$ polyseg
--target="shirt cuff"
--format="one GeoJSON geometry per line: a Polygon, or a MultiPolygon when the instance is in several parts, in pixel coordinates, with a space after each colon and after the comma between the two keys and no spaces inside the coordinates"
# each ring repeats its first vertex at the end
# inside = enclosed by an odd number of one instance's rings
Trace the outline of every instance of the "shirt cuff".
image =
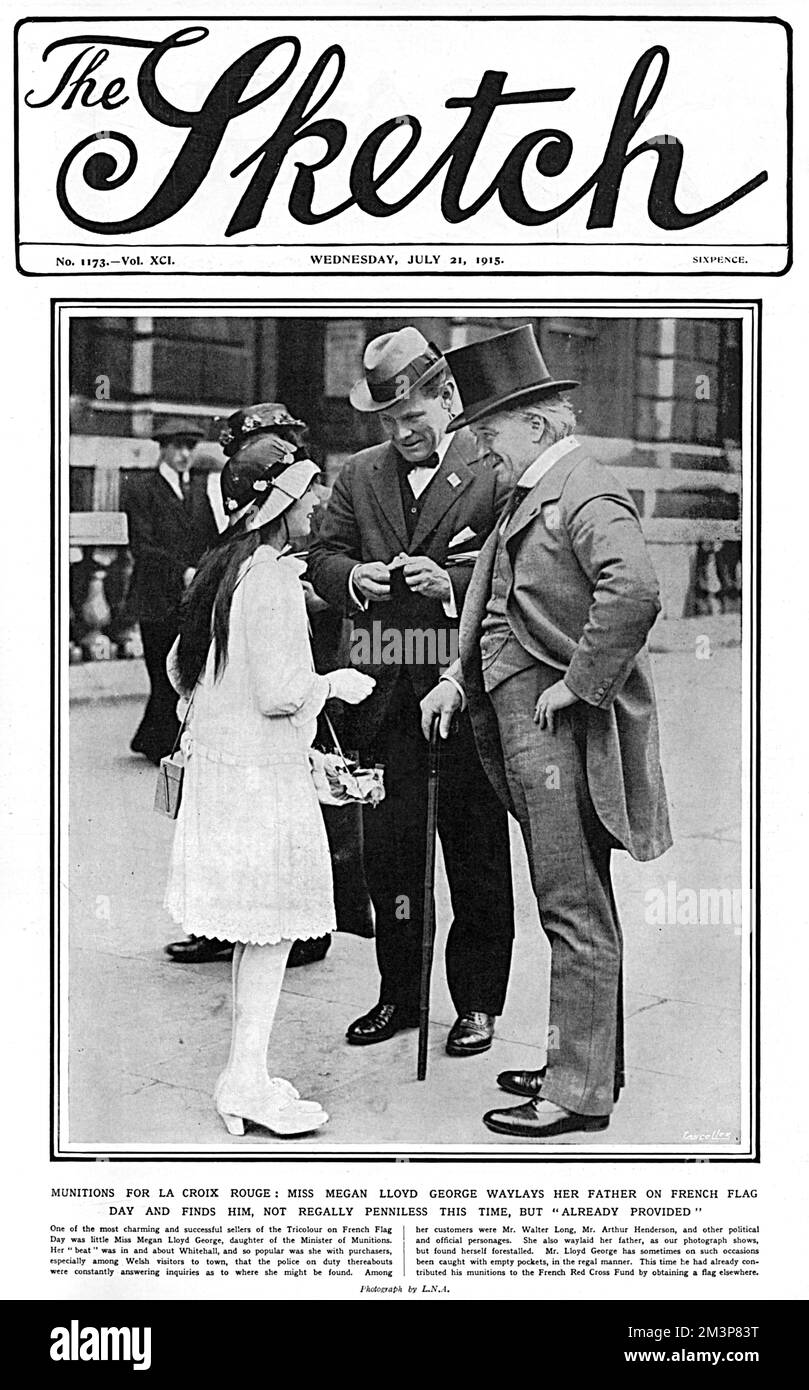
{"type": "Polygon", "coordinates": [[[316,719],[331,694],[331,685],[328,675],[318,675],[313,672],[311,686],[299,706],[290,714],[290,722],[295,728],[316,719]]]}
{"type": "Polygon", "coordinates": [[[452,676],[445,673],[438,678],[442,681],[446,681],[451,683],[461,695],[462,700],[461,711],[465,710],[467,706],[467,699],[465,691],[458,681],[452,676]]]}
{"type": "Polygon", "coordinates": [[[449,599],[443,602],[442,607],[446,616],[451,619],[458,619],[458,611],[456,599],[454,591],[451,585],[451,594],[449,599]]]}
{"type": "Polygon", "coordinates": [[[354,577],[360,567],[359,563],[352,568],[348,578],[348,592],[350,598],[357,608],[367,612],[369,605],[369,600],[360,595],[354,586],[354,577]]]}

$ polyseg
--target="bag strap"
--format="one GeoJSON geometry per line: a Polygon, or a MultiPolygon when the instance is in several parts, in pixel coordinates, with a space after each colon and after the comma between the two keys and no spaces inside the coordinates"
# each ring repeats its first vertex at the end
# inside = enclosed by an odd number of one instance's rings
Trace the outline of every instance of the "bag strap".
{"type": "Polygon", "coordinates": [[[188,721],[196,691],[196,685],[191,696],[182,721],[177,734],[172,751],[170,756],[173,757],[179,746],[188,721]]]}
{"type": "Polygon", "coordinates": [[[324,707],[322,712],[324,720],[327,726],[336,752],[342,760],[345,765],[347,762],[334,727],[330,718],[324,707]]]}

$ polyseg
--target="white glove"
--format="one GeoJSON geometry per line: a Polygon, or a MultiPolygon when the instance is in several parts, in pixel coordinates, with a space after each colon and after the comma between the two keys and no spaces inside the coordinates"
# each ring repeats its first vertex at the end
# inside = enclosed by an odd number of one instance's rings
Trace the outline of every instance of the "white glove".
{"type": "Polygon", "coordinates": [[[336,698],[353,705],[358,704],[369,696],[374,688],[376,683],[374,679],[353,668],[342,668],[328,673],[331,698],[336,698]]]}

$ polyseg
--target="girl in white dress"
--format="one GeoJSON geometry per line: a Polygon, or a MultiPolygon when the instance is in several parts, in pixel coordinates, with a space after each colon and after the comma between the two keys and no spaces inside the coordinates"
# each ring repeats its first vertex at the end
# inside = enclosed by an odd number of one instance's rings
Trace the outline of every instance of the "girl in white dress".
{"type": "Polygon", "coordinates": [[[215,1104],[230,1133],[242,1134],[247,1119],[282,1135],[312,1132],[329,1118],[317,1102],[303,1101],[290,1082],[267,1075],[266,1055],[291,943],[336,930],[329,846],[308,759],[319,711],[330,696],[356,704],[369,694],[375,682],[352,668],[317,676],[313,668],[301,574],[305,566],[285,549],[290,541],[306,536],[317,496],[310,486],[319,470],[306,454],[304,426],[276,403],[235,413],[224,434],[231,456],[222,473],[222,494],[231,525],[201,563],[185,601],[180,636],[169,659],[169,673],[179,693],[192,700],[183,740],[186,768],[166,899],[168,911],[187,933],[233,942],[233,1014],[230,1056],[215,1090],[215,1104]]]}

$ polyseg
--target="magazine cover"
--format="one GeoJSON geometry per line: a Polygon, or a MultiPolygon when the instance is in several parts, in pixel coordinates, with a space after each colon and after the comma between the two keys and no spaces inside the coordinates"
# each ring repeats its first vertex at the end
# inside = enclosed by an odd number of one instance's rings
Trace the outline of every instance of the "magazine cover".
{"type": "Polygon", "coordinates": [[[801,1099],[804,933],[800,627],[805,484],[796,427],[805,285],[793,173],[793,47],[804,19],[799,6],[626,4],[613,16],[591,3],[461,10],[258,6],[248,0],[232,15],[188,5],[6,11],[8,219],[4,257],[11,482],[3,587],[4,899],[7,933],[7,1303],[32,1317],[31,1345],[48,1373],[204,1371],[220,1358],[213,1332],[177,1342],[177,1304],[206,1302],[237,1320],[221,1360],[266,1341],[250,1313],[264,1301],[552,1302],[559,1368],[584,1304],[594,1335],[579,1364],[769,1362],[779,1305],[806,1297],[800,1249],[807,1129],[801,1099]]]}

